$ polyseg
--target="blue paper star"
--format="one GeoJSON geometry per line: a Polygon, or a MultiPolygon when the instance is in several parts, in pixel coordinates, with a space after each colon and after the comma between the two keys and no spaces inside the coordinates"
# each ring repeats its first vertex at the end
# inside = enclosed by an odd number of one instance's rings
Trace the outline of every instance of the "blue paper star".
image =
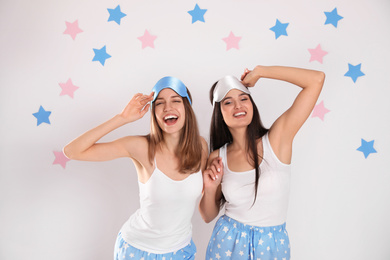
{"type": "Polygon", "coordinates": [[[110,21],[114,21],[118,24],[120,25],[121,19],[127,15],[120,11],[120,5],[118,5],[115,9],[111,9],[107,8],[108,11],[110,15],[108,19],[108,23],[110,21]]]}
{"type": "Polygon", "coordinates": [[[356,82],[357,78],[365,75],[361,70],[361,64],[354,66],[348,63],[349,69],[345,75],[343,76],[346,76],[351,77],[354,82],[356,82]]]}
{"type": "Polygon", "coordinates": [[[100,49],[93,49],[95,55],[92,61],[99,61],[104,67],[105,61],[105,60],[111,57],[106,51],[106,46],[105,46],[100,49]]]}
{"type": "Polygon", "coordinates": [[[325,26],[327,24],[331,24],[335,27],[337,28],[338,22],[340,20],[344,18],[337,13],[337,8],[334,8],[332,12],[324,12],[327,18],[325,22],[325,26]]]}
{"type": "Polygon", "coordinates": [[[33,113],[34,117],[38,118],[37,119],[37,125],[38,127],[41,123],[45,123],[50,124],[49,115],[50,117],[51,111],[45,111],[45,109],[41,106],[40,105],[39,111],[35,113],[33,113]]]}
{"type": "Polygon", "coordinates": [[[374,144],[374,140],[368,142],[363,139],[361,139],[361,146],[356,150],[363,152],[363,153],[366,159],[370,153],[377,153],[373,146],[374,144]]]}
{"type": "Polygon", "coordinates": [[[289,24],[290,23],[281,23],[277,18],[275,26],[271,27],[270,30],[274,31],[275,35],[275,39],[279,38],[282,34],[283,35],[287,36],[287,32],[286,29],[289,24]]]}
{"type": "Polygon", "coordinates": [[[195,23],[197,21],[205,22],[204,17],[204,15],[207,10],[208,9],[200,9],[198,5],[199,4],[196,4],[194,9],[188,12],[192,17],[192,23],[195,23]]]}

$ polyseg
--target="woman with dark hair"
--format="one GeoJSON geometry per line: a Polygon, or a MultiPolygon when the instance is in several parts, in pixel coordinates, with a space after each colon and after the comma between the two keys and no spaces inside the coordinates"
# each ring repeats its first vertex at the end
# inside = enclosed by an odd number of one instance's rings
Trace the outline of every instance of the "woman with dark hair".
{"type": "Polygon", "coordinates": [[[202,192],[202,175],[201,170],[205,168],[208,153],[207,144],[199,134],[196,118],[191,106],[191,96],[187,88],[179,79],[172,77],[166,77],[159,80],[153,89],[151,95],[136,94],[121,113],[99,126],[83,134],[64,147],[64,154],[71,159],[89,161],[105,161],[128,156],[133,162],[137,171],[140,194],[140,207],[122,227],[118,235],[115,247],[115,260],[136,259],[181,259],[194,259],[196,248],[192,240],[192,228],[191,221],[196,203],[202,192]],[[121,126],[135,121],[143,117],[148,110],[151,105],[151,131],[149,135],[143,136],[127,136],[108,143],[97,143],[102,137],[121,126]]]}
{"type": "Polygon", "coordinates": [[[242,82],[232,76],[226,76],[215,83],[210,91],[210,99],[213,105],[213,111],[210,132],[210,147],[211,153],[208,160],[207,169],[203,172],[204,186],[203,195],[199,206],[202,217],[208,223],[218,216],[221,207],[225,205],[225,214],[219,218],[214,228],[206,253],[206,259],[237,259],[286,260],[290,259],[290,246],[286,226],[287,209],[288,205],[290,176],[290,166],[292,154],[292,146],[294,137],[310,114],[316,103],[324,82],[325,74],[322,72],[297,68],[276,66],[256,66],[251,72],[247,68],[241,77],[242,82]],[[253,87],[261,77],[285,81],[296,85],[302,88],[291,107],[280,116],[272,125],[269,130],[262,125],[258,110],[247,87],[253,87]]]}

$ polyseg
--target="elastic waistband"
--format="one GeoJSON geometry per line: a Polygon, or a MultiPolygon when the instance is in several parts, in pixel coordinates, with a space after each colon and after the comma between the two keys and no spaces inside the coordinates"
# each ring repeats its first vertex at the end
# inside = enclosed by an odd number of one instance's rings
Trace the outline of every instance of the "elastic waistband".
{"type": "Polygon", "coordinates": [[[153,248],[153,243],[154,241],[149,243],[142,241],[145,244],[141,244],[136,242],[131,241],[125,237],[121,230],[118,235],[118,237],[122,242],[122,240],[126,243],[139,250],[141,250],[149,253],[160,254],[164,254],[178,251],[179,250],[184,248],[190,244],[191,244],[192,240],[192,235],[189,236],[184,240],[178,244],[173,247],[169,248],[162,249],[160,248],[153,248]]]}
{"type": "Polygon", "coordinates": [[[228,223],[236,228],[241,230],[245,230],[250,231],[250,230],[257,231],[261,233],[265,232],[268,233],[268,232],[283,231],[286,229],[286,223],[280,224],[282,225],[270,226],[262,227],[258,226],[248,225],[240,222],[236,220],[225,215],[222,215],[218,221],[219,222],[222,224],[221,222],[223,222],[228,223]]]}

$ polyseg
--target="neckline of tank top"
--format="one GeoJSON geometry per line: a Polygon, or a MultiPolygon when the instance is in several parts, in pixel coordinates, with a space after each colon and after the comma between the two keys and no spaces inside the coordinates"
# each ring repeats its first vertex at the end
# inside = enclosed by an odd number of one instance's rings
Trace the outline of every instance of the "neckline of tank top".
{"type": "Polygon", "coordinates": [[[192,176],[195,175],[199,174],[201,171],[200,169],[200,171],[189,174],[187,177],[181,180],[175,180],[169,177],[162,171],[156,166],[151,175],[149,179],[144,183],[143,183],[138,180],[139,183],[143,185],[145,185],[152,179],[155,174],[156,171],[160,172],[165,178],[174,183],[180,183],[184,182],[192,176]]]}
{"type": "MultiPolygon", "coordinates": [[[[269,141],[268,135],[268,131],[266,134],[262,136],[263,159],[259,165],[260,168],[262,164],[263,164],[265,151],[264,146],[264,142],[266,142],[267,147],[271,156],[280,164],[283,166],[287,167],[291,167],[291,163],[289,164],[288,164],[281,162],[274,152],[272,147],[269,141]]],[[[233,171],[228,167],[228,163],[226,162],[227,169],[232,173],[239,174],[244,174],[249,173],[253,171],[255,171],[255,169],[253,169],[246,171],[241,172],[233,171]]],[[[226,144],[225,153],[227,159],[227,146],[226,144]]]]}
{"type": "MultiPolygon", "coordinates": [[[[226,165],[227,169],[230,173],[239,174],[246,174],[251,173],[255,171],[255,168],[254,168],[250,170],[240,172],[236,171],[233,171],[229,168],[227,158],[227,147],[228,145],[225,146],[225,151],[226,165]]],[[[262,143],[263,157],[259,165],[260,168],[262,164],[263,164],[265,151],[264,147],[264,143],[265,135],[264,135],[260,138],[262,138],[262,143]]]]}

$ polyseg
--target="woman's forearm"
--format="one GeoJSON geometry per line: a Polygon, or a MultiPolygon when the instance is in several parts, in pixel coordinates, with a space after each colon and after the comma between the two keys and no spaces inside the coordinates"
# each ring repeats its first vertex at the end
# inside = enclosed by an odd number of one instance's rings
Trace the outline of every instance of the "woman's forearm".
{"type": "Polygon", "coordinates": [[[265,66],[257,65],[253,71],[258,79],[262,78],[266,78],[280,80],[288,82],[296,85],[302,88],[321,88],[323,84],[325,76],[323,72],[319,71],[300,68],[280,66],[265,66]]]}
{"type": "Polygon", "coordinates": [[[199,210],[202,217],[205,222],[208,223],[210,222],[218,216],[220,208],[219,201],[220,203],[220,198],[218,201],[217,195],[218,192],[213,190],[205,190],[199,205],[199,210]]]}
{"type": "Polygon", "coordinates": [[[63,150],[64,154],[70,159],[82,159],[82,154],[95,144],[99,140],[104,136],[127,123],[125,119],[121,115],[117,115],[100,125],[86,132],[75,139],[65,146],[63,150]]]}

